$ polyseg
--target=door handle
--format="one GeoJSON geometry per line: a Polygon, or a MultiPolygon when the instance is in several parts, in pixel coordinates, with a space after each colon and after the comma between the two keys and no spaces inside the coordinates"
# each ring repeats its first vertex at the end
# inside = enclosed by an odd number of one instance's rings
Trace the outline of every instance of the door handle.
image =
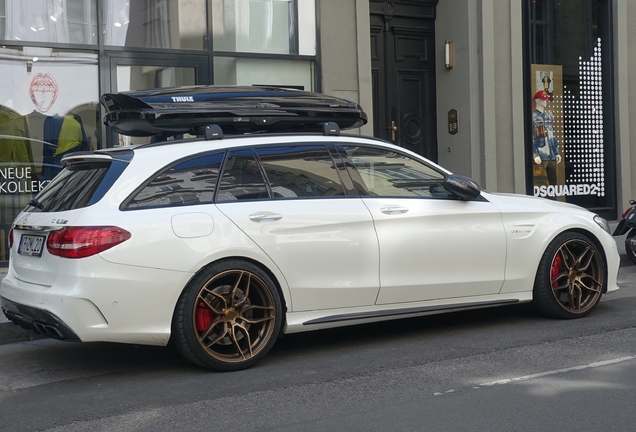
{"type": "Polygon", "coordinates": [[[269,212],[261,212],[259,213],[254,213],[249,215],[249,219],[252,221],[257,222],[265,222],[276,221],[282,219],[283,215],[269,212]]]}
{"type": "Polygon", "coordinates": [[[396,132],[398,129],[397,124],[396,126],[395,121],[392,121],[391,123],[391,127],[392,141],[395,142],[396,140],[396,132]]]}
{"type": "Polygon", "coordinates": [[[386,207],[381,207],[380,210],[382,213],[389,214],[403,214],[408,212],[409,210],[408,208],[399,206],[384,206],[386,207]]]}

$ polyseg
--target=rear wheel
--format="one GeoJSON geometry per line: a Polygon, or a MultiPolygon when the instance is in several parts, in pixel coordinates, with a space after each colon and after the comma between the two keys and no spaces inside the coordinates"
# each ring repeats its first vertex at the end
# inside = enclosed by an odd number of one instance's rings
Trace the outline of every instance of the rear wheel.
{"type": "Polygon", "coordinates": [[[636,234],[636,229],[631,229],[628,233],[626,238],[625,241],[625,247],[626,253],[628,257],[632,263],[636,264],[636,251],[633,250],[632,242],[636,242],[636,238],[635,240],[634,237],[636,234]]]}
{"type": "Polygon", "coordinates": [[[550,244],[546,250],[540,262],[535,281],[533,296],[533,303],[542,314],[557,318],[580,318],[590,313],[600,300],[605,281],[606,269],[605,261],[595,245],[586,235],[570,232],[557,236],[550,244]]]}
{"type": "Polygon", "coordinates": [[[176,347],[183,355],[195,364],[219,371],[232,371],[248,368],[264,357],[273,345],[280,331],[282,319],[282,308],[279,294],[271,278],[257,266],[248,262],[237,260],[230,260],[216,263],[205,269],[191,281],[178,301],[173,322],[173,336],[176,347]]]}

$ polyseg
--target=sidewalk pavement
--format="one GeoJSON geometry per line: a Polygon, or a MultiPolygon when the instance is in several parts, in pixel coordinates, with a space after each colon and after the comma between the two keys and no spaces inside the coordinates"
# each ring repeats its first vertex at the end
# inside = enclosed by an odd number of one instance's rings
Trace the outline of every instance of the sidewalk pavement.
{"type": "MultiPolygon", "coordinates": [[[[17,342],[28,341],[41,338],[43,337],[30,330],[26,330],[12,323],[0,311],[0,344],[4,344],[17,342]]],[[[618,249],[621,256],[621,265],[632,265],[625,255],[624,242],[624,236],[615,237],[617,243],[618,249]]],[[[610,231],[612,233],[619,221],[614,221],[610,223],[610,231]]],[[[0,280],[3,278],[7,271],[7,269],[0,268],[0,280]]]]}

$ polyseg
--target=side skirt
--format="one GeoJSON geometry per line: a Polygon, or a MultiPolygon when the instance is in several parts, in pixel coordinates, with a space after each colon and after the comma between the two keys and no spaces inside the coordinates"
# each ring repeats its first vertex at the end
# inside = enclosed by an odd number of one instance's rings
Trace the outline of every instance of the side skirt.
{"type": "Polygon", "coordinates": [[[302,322],[304,326],[351,321],[387,318],[399,318],[405,315],[420,315],[432,313],[436,313],[457,311],[497,306],[510,305],[520,303],[519,299],[513,299],[509,300],[503,300],[454,304],[450,305],[430,306],[389,310],[365,312],[361,313],[341,314],[323,317],[302,322]]]}

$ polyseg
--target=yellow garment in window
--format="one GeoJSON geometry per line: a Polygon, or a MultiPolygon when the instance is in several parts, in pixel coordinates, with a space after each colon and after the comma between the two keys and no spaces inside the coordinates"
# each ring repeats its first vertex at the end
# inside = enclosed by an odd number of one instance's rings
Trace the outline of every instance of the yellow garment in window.
{"type": "Polygon", "coordinates": [[[65,116],[60,132],[58,140],[58,145],[53,156],[54,157],[58,156],[67,152],[80,145],[82,140],[82,134],[81,127],[78,121],[71,116],[65,116]]]}

